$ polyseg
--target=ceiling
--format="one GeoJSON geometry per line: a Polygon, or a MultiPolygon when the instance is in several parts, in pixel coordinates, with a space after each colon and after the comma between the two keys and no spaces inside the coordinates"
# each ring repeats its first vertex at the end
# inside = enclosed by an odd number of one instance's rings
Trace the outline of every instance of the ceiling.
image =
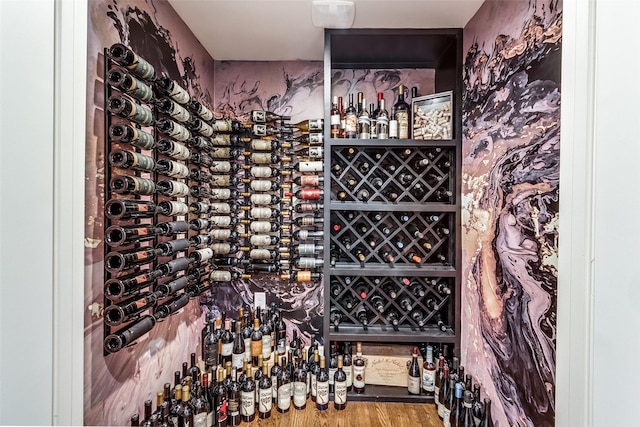
{"type": "MultiPolygon", "coordinates": [[[[312,0],[167,0],[213,58],[217,60],[281,61],[290,60],[323,60],[323,28],[313,27],[311,15],[312,0]]],[[[355,6],[355,18],[352,28],[463,28],[485,0],[352,0],[355,6]]]]}

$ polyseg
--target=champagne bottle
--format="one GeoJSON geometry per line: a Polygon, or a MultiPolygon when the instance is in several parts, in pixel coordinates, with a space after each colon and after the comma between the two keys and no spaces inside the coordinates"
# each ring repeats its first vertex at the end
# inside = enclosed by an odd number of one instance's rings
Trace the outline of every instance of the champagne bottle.
{"type": "Polygon", "coordinates": [[[149,126],[153,124],[153,114],[149,108],[140,104],[134,102],[126,97],[118,95],[113,95],[109,97],[107,105],[107,111],[112,114],[119,116],[137,123],[143,126],[149,126]]]}
{"type": "Polygon", "coordinates": [[[185,105],[189,103],[190,97],[187,91],[183,88],[175,81],[168,77],[162,76],[155,81],[157,90],[162,93],[170,97],[175,101],[180,104],[185,105]]]}
{"type": "Polygon", "coordinates": [[[414,346],[412,354],[412,360],[409,367],[408,378],[408,395],[419,395],[421,387],[420,388],[421,377],[420,370],[417,358],[418,358],[418,348],[414,346]]]}
{"type": "Polygon", "coordinates": [[[316,379],[316,408],[319,410],[324,410],[328,409],[329,395],[329,376],[326,369],[325,364],[325,357],[320,355],[319,360],[319,368],[318,373],[316,379]]]}
{"type": "Polygon", "coordinates": [[[149,102],[153,97],[153,93],[151,87],[122,69],[115,67],[109,70],[107,80],[111,86],[118,88],[121,91],[143,102],[149,102]]]}
{"type": "Polygon", "coordinates": [[[126,68],[141,78],[150,80],[154,77],[155,73],[154,67],[128,47],[120,43],[115,43],[110,47],[109,52],[111,59],[120,65],[126,68]]]}
{"type": "Polygon", "coordinates": [[[398,99],[394,106],[396,111],[396,116],[398,123],[398,139],[409,139],[411,136],[411,109],[409,105],[405,100],[405,89],[404,85],[398,85],[398,99]]]}
{"type": "Polygon", "coordinates": [[[130,344],[151,330],[155,324],[156,320],[152,315],[147,315],[128,325],[127,327],[107,336],[104,341],[104,347],[107,352],[112,353],[117,352],[126,346],[130,344]]]}

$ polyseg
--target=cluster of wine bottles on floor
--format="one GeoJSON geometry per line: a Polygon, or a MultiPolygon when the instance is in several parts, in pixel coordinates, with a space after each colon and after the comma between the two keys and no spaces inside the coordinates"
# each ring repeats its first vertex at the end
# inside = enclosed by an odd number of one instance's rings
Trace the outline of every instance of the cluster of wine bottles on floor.
{"type": "Polygon", "coordinates": [[[385,264],[391,267],[398,265],[404,266],[413,265],[420,266],[426,264],[451,266],[453,257],[452,251],[452,217],[446,212],[405,211],[401,212],[335,210],[331,212],[330,237],[330,266],[334,267],[341,264],[356,264],[362,266],[376,264],[385,264]]]}
{"type": "MultiPolygon", "coordinates": [[[[406,87],[400,84],[397,88],[397,98],[393,104],[387,103],[383,92],[377,92],[377,106],[372,102],[368,104],[362,91],[357,93],[357,99],[354,103],[354,94],[349,92],[347,104],[342,96],[333,96],[330,114],[331,124],[331,138],[371,139],[411,139],[412,114],[410,105],[405,100],[406,87]]],[[[412,98],[417,97],[417,89],[415,86],[412,90],[412,98]]]]}
{"type": "Polygon", "coordinates": [[[408,375],[408,394],[413,395],[424,395],[428,398],[432,398],[445,427],[492,427],[493,423],[491,415],[491,400],[487,398],[481,399],[480,385],[473,382],[472,375],[467,373],[457,357],[448,358],[445,346],[443,351],[438,352],[438,357],[434,360],[434,347],[428,345],[424,347],[422,373],[418,361],[418,347],[414,347],[408,375]]]}
{"type": "Polygon", "coordinates": [[[281,279],[293,282],[320,282],[320,272],[323,267],[323,230],[324,226],[323,207],[324,192],[323,159],[323,137],[324,121],[320,119],[306,121],[307,137],[293,142],[288,153],[292,158],[296,167],[292,169],[292,174],[289,181],[292,186],[291,191],[285,195],[291,198],[291,215],[283,217],[284,227],[283,232],[289,245],[280,249],[289,254],[289,260],[281,260],[281,279]]]}
{"type": "Polygon", "coordinates": [[[454,148],[450,147],[333,147],[331,163],[331,199],[337,201],[411,203],[430,202],[448,204],[453,203],[454,177],[453,171],[454,148]]]}
{"type": "Polygon", "coordinates": [[[151,400],[145,401],[143,419],[136,413],[131,418],[132,425],[161,426],[235,426],[252,421],[256,418],[269,418],[272,411],[285,412],[305,409],[308,403],[320,410],[328,409],[331,399],[336,410],[345,410],[349,392],[360,393],[365,392],[365,364],[361,344],[357,343],[355,356],[349,343],[334,343],[327,356],[324,348],[313,341],[311,346],[305,346],[294,331],[290,342],[286,342],[286,327],[277,310],[271,308],[263,312],[258,308],[253,315],[251,309],[242,307],[239,311],[237,319],[218,318],[213,320],[210,315],[203,331],[203,363],[199,363],[196,353],[191,353],[191,363],[183,362],[181,370],[175,371],[173,383],[165,383],[163,390],[158,392],[155,411],[151,400]]]}
{"type": "Polygon", "coordinates": [[[429,330],[447,333],[451,331],[451,321],[453,314],[452,278],[444,277],[362,276],[342,276],[332,275],[329,288],[330,296],[330,322],[337,333],[341,327],[361,327],[367,330],[374,328],[381,331],[394,330],[429,330]]]}

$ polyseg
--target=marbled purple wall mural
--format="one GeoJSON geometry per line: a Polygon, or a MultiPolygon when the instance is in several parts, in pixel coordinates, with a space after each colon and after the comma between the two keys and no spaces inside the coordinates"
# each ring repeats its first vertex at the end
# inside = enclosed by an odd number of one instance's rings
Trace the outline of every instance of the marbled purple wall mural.
{"type": "Polygon", "coordinates": [[[466,368],[482,385],[484,394],[492,398],[493,414],[497,426],[553,426],[555,422],[556,320],[560,116],[560,98],[562,3],[557,0],[503,1],[487,0],[465,28],[464,35],[463,153],[462,224],[463,229],[462,360],[466,368]]]}
{"type": "Polygon", "coordinates": [[[128,45],[151,63],[158,73],[164,73],[187,88],[193,98],[212,104],[213,100],[214,62],[166,0],[90,0],[88,4],[88,53],[86,158],[85,231],[85,305],[88,309],[85,318],[84,403],[84,425],[128,425],[130,416],[136,412],[142,413],[143,401],[153,399],[165,382],[172,382],[173,374],[193,351],[200,352],[200,332],[204,322],[204,312],[199,304],[192,302],[174,316],[156,324],[152,331],[141,338],[135,344],[109,356],[103,356],[103,322],[98,310],[103,300],[104,271],[103,266],[104,250],[103,205],[105,186],[104,121],[104,49],[119,41],[128,45]]]}

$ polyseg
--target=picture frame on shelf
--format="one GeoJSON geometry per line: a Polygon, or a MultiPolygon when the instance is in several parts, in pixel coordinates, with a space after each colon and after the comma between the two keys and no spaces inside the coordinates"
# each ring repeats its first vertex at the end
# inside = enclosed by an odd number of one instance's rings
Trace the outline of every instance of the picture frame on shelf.
{"type": "Polygon", "coordinates": [[[453,90],[443,92],[417,97],[412,100],[412,115],[413,117],[412,130],[413,139],[420,140],[453,140],[453,90]]]}

